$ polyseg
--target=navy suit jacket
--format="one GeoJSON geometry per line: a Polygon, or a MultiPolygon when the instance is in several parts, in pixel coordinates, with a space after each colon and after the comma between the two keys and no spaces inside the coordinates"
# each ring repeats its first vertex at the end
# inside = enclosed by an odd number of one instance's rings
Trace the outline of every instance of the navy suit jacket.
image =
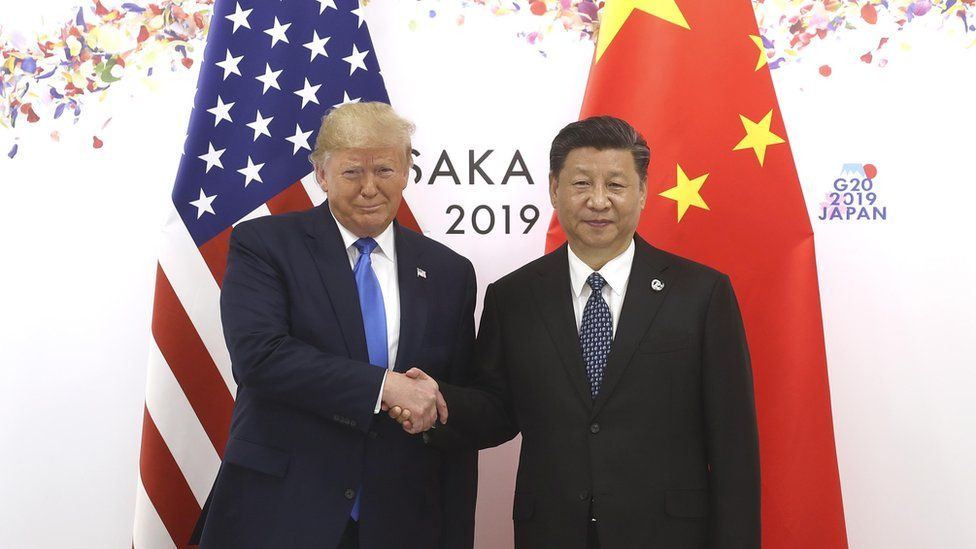
{"type": "MultiPolygon", "coordinates": [[[[241,223],[233,230],[221,298],[222,323],[238,387],[230,434],[221,467],[196,532],[204,549],[277,547],[330,549],[336,546],[348,520],[356,494],[361,492],[360,543],[361,549],[416,548],[468,548],[472,547],[478,457],[475,451],[444,452],[425,445],[421,437],[409,435],[384,413],[373,414],[385,370],[369,364],[355,279],[338,228],[325,203],[308,211],[265,217],[241,223]]],[[[464,383],[474,336],[475,273],[470,262],[439,243],[394,224],[401,316],[395,371],[403,372],[415,365],[442,382],[464,383]]]]}

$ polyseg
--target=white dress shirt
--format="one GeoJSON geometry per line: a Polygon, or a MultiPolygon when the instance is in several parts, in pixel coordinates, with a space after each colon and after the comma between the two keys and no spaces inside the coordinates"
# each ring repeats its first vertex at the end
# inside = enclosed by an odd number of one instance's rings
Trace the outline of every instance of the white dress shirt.
{"type": "MultiPolygon", "coordinates": [[[[598,272],[604,279],[606,283],[602,289],[602,296],[609,306],[612,318],[613,332],[615,336],[635,254],[635,245],[633,239],[626,250],[605,264],[598,272]]],[[[571,288],[577,331],[579,331],[585,306],[592,292],[590,286],[586,283],[587,279],[594,271],[573,252],[572,247],[568,245],[568,253],[571,288]]]]}
{"type": "MultiPolygon", "coordinates": [[[[388,353],[388,360],[387,369],[392,370],[395,365],[398,347],[400,324],[400,305],[394,232],[392,222],[384,231],[374,238],[378,245],[371,253],[371,264],[378,281],[383,297],[386,318],[388,353]]],[[[360,238],[336,220],[338,228],[350,262],[350,268],[354,269],[360,255],[359,251],[354,244],[360,238]]],[[[380,412],[385,377],[377,399],[374,413],[380,412]]]]}

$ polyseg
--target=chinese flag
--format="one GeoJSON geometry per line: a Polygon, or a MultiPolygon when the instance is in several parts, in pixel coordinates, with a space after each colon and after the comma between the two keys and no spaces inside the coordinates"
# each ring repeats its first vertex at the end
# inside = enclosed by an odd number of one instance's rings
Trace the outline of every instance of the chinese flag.
{"type": "MultiPolygon", "coordinates": [[[[651,149],[647,204],[637,231],[654,245],[729,273],[741,306],[753,363],[761,447],[763,542],[765,549],[845,548],[847,543],[832,424],[813,233],[750,0],[608,0],[603,10],[597,45],[580,116],[613,115],[629,121],[645,136],[651,149]]],[[[547,241],[549,251],[565,240],[554,217],[547,241]]]]}

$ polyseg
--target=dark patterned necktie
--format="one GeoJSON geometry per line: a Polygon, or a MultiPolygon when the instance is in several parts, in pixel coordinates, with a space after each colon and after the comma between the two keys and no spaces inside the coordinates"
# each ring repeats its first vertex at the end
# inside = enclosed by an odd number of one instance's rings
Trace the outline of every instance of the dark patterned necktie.
{"type": "Polygon", "coordinates": [[[593,289],[584,309],[579,331],[580,345],[592,398],[596,399],[601,386],[613,337],[613,329],[611,312],[609,307],[602,295],[602,289],[606,282],[599,273],[595,272],[588,277],[586,283],[593,289]]]}

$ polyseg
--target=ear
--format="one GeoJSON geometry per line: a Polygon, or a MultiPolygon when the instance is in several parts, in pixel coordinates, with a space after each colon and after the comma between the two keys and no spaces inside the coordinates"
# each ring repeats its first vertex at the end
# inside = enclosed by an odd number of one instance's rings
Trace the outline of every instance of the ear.
{"type": "Polygon", "coordinates": [[[647,192],[648,184],[646,178],[639,183],[640,197],[639,201],[640,205],[640,209],[643,210],[645,207],[647,196],[647,192]]]}
{"type": "Polygon", "coordinates": [[[556,201],[558,184],[558,180],[556,176],[550,173],[549,182],[549,192],[551,204],[555,210],[556,207],[556,201]]]}
{"type": "Polygon", "coordinates": [[[321,164],[317,163],[314,166],[314,171],[316,178],[317,183],[324,192],[328,193],[327,184],[328,184],[327,179],[325,168],[321,164]]]}

